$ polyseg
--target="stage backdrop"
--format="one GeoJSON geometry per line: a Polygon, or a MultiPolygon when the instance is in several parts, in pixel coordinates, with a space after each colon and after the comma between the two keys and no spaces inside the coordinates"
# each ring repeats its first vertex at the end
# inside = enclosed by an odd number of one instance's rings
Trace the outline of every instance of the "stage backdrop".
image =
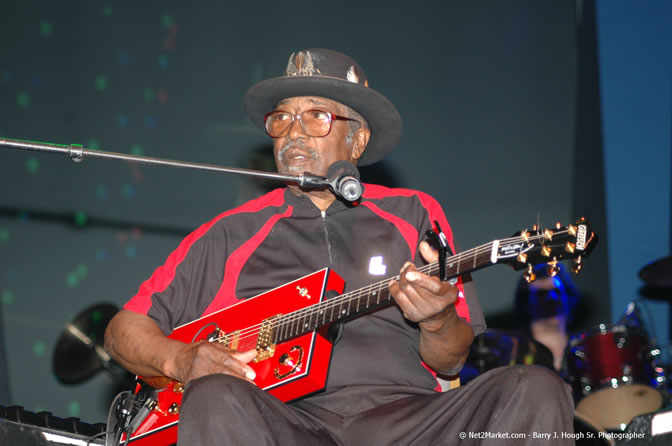
{"type": "MultiPolygon", "coordinates": [[[[272,170],[269,139],[244,116],[242,95],[255,81],[282,73],[291,52],[308,47],[329,47],[352,55],[366,69],[372,87],[387,95],[404,117],[404,137],[389,159],[363,172],[364,180],[424,190],[440,200],[463,249],[506,236],[540,222],[544,226],[571,222],[573,176],[576,79],[575,8],[573,2],[503,1],[414,1],[363,2],[346,0],[318,7],[315,2],[185,2],[76,1],[62,2],[5,0],[0,7],[0,136],[64,144],[79,143],[87,148],[231,166],[272,170]]],[[[113,375],[102,371],[82,384],[66,386],[53,377],[52,358],[57,339],[68,322],[86,308],[106,301],[120,307],[189,232],[219,213],[262,193],[269,185],[227,175],[91,159],[77,165],[64,156],[0,149],[0,280],[12,401],[31,410],[48,410],[60,416],[79,416],[87,421],[103,421],[116,386],[113,375]]],[[[502,265],[474,274],[486,314],[510,313],[517,274],[502,265]]],[[[608,293],[592,292],[595,305],[587,321],[609,321],[608,293]]],[[[592,277],[589,261],[583,274],[587,288],[605,278],[592,277]]]]}

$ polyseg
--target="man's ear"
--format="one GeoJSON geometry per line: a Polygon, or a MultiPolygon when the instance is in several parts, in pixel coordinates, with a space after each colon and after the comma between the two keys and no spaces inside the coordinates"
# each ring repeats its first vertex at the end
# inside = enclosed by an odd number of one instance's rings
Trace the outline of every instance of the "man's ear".
{"type": "Polygon", "coordinates": [[[355,160],[359,160],[363,154],[369,141],[371,133],[368,128],[360,127],[353,136],[352,151],[352,158],[355,160]]]}

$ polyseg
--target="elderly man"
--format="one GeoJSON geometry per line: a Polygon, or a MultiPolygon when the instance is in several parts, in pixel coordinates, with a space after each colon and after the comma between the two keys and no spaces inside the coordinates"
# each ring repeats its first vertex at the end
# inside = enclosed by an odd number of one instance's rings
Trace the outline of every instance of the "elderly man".
{"type": "MultiPolygon", "coordinates": [[[[573,403],[562,382],[551,373],[535,368],[511,368],[487,373],[468,386],[440,393],[435,374],[452,375],[460,371],[474,336],[486,328],[473,287],[460,281],[454,284],[420,272],[418,267],[437,260],[437,253],[423,238],[438,221],[452,249],[452,233],[438,202],[422,192],[366,184],[363,196],[354,204],[338,199],[331,190],[291,186],[276,190],[221,215],[190,234],[107,327],[106,348],[124,367],[141,376],[162,375],[187,384],[179,416],[179,444],[271,445],[432,445],[456,443],[461,432],[473,432],[467,439],[489,432],[495,435],[525,434],[548,433],[553,437],[572,430],[573,403]],[[390,280],[389,290],[396,304],[344,322],[334,345],[324,390],[286,403],[255,386],[255,371],[250,365],[258,351],[241,351],[213,342],[184,343],[165,337],[176,327],[326,267],[331,268],[346,281],[346,291],[358,289],[400,271],[399,280],[390,280]]],[[[285,75],[255,84],[244,97],[248,115],[272,137],[278,172],[297,176],[305,172],[325,176],[330,165],[341,160],[360,166],[380,161],[393,147],[401,135],[401,117],[387,98],[369,87],[364,70],[348,56],[326,49],[310,49],[291,54],[285,75]]]]}

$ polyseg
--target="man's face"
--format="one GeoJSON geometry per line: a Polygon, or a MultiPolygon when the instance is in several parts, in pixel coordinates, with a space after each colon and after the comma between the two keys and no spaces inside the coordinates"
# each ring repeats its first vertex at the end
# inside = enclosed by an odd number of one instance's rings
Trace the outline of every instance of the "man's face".
{"type": "MultiPolygon", "coordinates": [[[[353,150],[353,146],[357,146],[357,138],[353,137],[354,144],[348,145],[346,141],[346,136],[350,131],[350,121],[333,120],[330,134],[323,137],[316,137],[308,136],[303,130],[300,121],[296,118],[287,135],[283,137],[273,139],[274,153],[277,168],[279,173],[291,175],[299,175],[306,171],[316,175],[325,176],[330,165],[335,162],[344,160],[354,163],[361,155],[363,148],[353,150]]],[[[326,98],[305,96],[289,98],[279,102],[275,109],[292,113],[296,115],[308,110],[317,109],[332,113],[341,116],[348,116],[346,107],[338,102],[326,98]]]]}

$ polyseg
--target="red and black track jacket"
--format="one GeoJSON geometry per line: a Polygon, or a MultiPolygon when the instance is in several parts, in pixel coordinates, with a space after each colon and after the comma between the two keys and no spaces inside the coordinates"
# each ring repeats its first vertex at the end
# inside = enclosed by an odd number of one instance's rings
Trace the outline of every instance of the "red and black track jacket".
{"type": "MultiPolygon", "coordinates": [[[[392,189],[366,183],[362,200],[355,206],[337,200],[323,213],[307,197],[295,195],[287,189],[278,189],[218,216],[189,235],[141,287],[136,295],[125,305],[126,309],[150,315],[167,335],[174,328],[223,308],[329,266],[345,280],[347,292],[398,274],[404,263],[409,260],[419,266],[424,263],[419,252],[419,245],[434,220],[438,220],[451,245],[453,239],[450,227],[439,204],[427,194],[407,189],[392,189]]],[[[419,333],[417,326],[405,320],[396,305],[358,318],[346,323],[340,340],[334,348],[326,392],[351,385],[401,385],[436,388],[436,380],[422,365],[418,351],[419,333]]],[[[485,329],[482,312],[475,295],[464,295],[462,284],[458,284],[461,291],[456,307],[458,314],[471,322],[476,335],[485,329]]]]}

